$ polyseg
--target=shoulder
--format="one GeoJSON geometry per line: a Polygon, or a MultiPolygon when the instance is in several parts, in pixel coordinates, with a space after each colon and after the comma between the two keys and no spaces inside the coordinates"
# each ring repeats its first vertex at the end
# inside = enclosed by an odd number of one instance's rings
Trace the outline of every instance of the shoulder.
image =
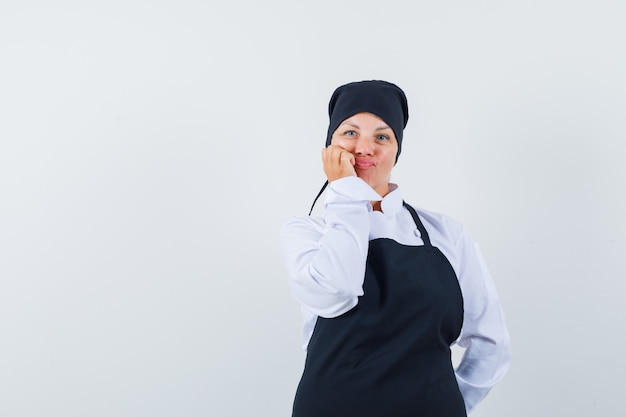
{"type": "Polygon", "coordinates": [[[303,227],[308,228],[321,228],[325,227],[325,222],[323,218],[318,216],[303,216],[294,216],[289,218],[282,226],[282,230],[293,228],[299,228],[303,227]]]}
{"type": "Polygon", "coordinates": [[[289,240],[301,237],[311,237],[311,235],[318,235],[323,234],[326,227],[326,223],[322,217],[314,216],[293,216],[286,221],[282,226],[280,232],[280,240],[289,240]]]}
{"type": "Polygon", "coordinates": [[[435,234],[453,243],[457,242],[461,236],[465,233],[465,228],[459,221],[447,215],[440,213],[413,206],[429,234],[435,234]]]}

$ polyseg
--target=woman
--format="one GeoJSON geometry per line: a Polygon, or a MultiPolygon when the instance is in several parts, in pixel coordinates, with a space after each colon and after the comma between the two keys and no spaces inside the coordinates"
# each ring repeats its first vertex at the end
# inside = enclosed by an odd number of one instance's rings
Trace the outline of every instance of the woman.
{"type": "Polygon", "coordinates": [[[408,120],[408,107],[404,92],[394,84],[382,81],[363,81],[344,85],[335,90],[329,105],[330,122],[325,148],[322,152],[323,167],[329,184],[323,217],[297,217],[290,220],[281,230],[281,244],[293,294],[300,304],[304,320],[303,343],[307,353],[304,371],[294,400],[293,417],[372,417],[431,416],[452,417],[465,416],[506,373],[510,360],[510,342],[496,291],[478,248],[462,226],[448,217],[412,207],[404,202],[398,186],[389,182],[391,170],[400,155],[404,129],[408,120]],[[467,349],[456,371],[451,364],[450,347],[454,342],[467,349]]]}

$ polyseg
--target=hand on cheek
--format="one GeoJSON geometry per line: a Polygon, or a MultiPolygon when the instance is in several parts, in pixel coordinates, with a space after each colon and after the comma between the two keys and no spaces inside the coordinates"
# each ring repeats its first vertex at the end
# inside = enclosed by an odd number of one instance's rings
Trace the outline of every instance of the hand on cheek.
{"type": "Polygon", "coordinates": [[[322,150],[322,154],[323,168],[329,183],[338,179],[350,176],[357,176],[354,166],[355,162],[355,159],[352,153],[336,145],[331,145],[322,150]]]}

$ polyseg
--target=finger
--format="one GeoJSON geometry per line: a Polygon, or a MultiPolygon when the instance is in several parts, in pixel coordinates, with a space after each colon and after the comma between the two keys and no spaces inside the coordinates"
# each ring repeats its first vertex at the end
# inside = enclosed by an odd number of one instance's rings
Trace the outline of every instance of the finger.
{"type": "Polygon", "coordinates": [[[334,159],[334,155],[333,150],[328,148],[324,148],[322,151],[322,159],[324,164],[327,165],[331,163],[334,159]]]}
{"type": "Polygon", "coordinates": [[[342,155],[346,152],[344,149],[337,146],[330,146],[327,148],[325,148],[325,160],[330,164],[340,165],[344,156],[342,155]]]}
{"type": "Polygon", "coordinates": [[[325,149],[335,150],[347,151],[345,152],[349,151],[348,150],[344,148],[337,145],[330,145],[325,149]]]}
{"type": "Polygon", "coordinates": [[[349,163],[354,166],[355,162],[355,159],[353,154],[349,152],[343,152],[341,155],[341,160],[346,162],[349,163]]]}

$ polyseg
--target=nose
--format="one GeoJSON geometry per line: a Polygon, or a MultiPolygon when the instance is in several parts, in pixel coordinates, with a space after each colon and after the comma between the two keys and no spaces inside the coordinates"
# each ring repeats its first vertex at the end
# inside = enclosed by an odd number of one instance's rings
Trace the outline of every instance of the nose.
{"type": "Polygon", "coordinates": [[[372,155],[373,153],[373,144],[371,140],[369,138],[362,136],[357,141],[355,147],[355,154],[360,155],[372,155]]]}

